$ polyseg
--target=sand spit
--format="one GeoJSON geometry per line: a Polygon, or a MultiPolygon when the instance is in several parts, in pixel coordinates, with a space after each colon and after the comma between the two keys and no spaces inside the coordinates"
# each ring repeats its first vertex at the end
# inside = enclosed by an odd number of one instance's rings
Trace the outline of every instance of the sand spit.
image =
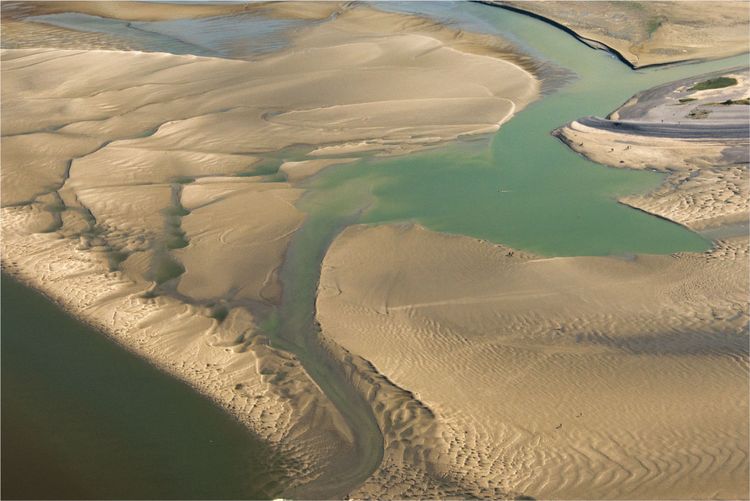
{"type": "Polygon", "coordinates": [[[616,167],[657,170],[668,174],[664,184],[654,192],[644,195],[622,197],[621,202],[701,231],[724,226],[746,223],[750,213],[748,163],[750,108],[747,103],[750,92],[747,69],[698,76],[674,82],[639,93],[604,120],[591,117],[579,119],[553,132],[574,150],[599,163],[616,167]],[[721,88],[699,90],[694,86],[721,78],[736,82],[721,88]]]}
{"type": "MultiPolygon", "coordinates": [[[[2,261],[5,270],[38,289],[114,339],[215,399],[279,452],[278,480],[300,497],[313,480],[325,486],[324,472],[345,470],[356,450],[353,432],[293,354],[270,346],[266,327],[282,291],[276,275],[292,236],[306,218],[295,205],[303,190],[296,183],[330,165],[357,160],[358,155],[334,156],[323,151],[345,151],[354,145],[371,154],[394,154],[434,145],[465,135],[491,132],[538,95],[539,83],[526,69],[527,60],[506,60],[503,43],[487,49],[486,42],[415,17],[381,13],[358,5],[298,33],[291,48],[254,62],[152,53],[91,50],[11,49],[2,51],[2,261]],[[297,147],[291,159],[279,152],[287,147],[297,147]],[[275,175],[281,164],[288,183],[275,175]]],[[[374,369],[362,360],[348,366],[353,379],[379,381],[374,369]]],[[[346,492],[316,490],[315,495],[340,496],[346,492]]],[[[306,16],[322,15],[320,8],[305,7],[306,16]]],[[[276,9],[279,16],[292,7],[285,3],[276,9]]],[[[84,2],[81,10],[105,6],[84,2]]],[[[54,2],[44,8],[71,8],[54,2]]]]}
{"type": "Polygon", "coordinates": [[[542,498],[680,498],[745,497],[748,491],[748,353],[747,344],[748,240],[721,242],[709,253],[666,256],[541,258],[472,238],[434,233],[418,226],[356,226],[343,231],[324,259],[317,308],[323,334],[345,349],[370,361],[379,372],[403,391],[376,403],[390,416],[385,428],[386,458],[380,471],[357,494],[379,497],[410,496],[415,475],[438,482],[458,478],[475,490],[463,493],[485,497],[516,493],[542,498]],[[423,447],[420,437],[429,437],[430,448],[423,447]]]}
{"type": "Polygon", "coordinates": [[[633,68],[695,60],[727,57],[747,52],[750,39],[747,28],[750,18],[750,11],[745,1],[700,1],[680,2],[658,1],[601,1],[597,2],[577,1],[491,1],[482,2],[502,6],[547,20],[569,31],[582,41],[596,48],[605,48],[610,50],[633,68]]]}

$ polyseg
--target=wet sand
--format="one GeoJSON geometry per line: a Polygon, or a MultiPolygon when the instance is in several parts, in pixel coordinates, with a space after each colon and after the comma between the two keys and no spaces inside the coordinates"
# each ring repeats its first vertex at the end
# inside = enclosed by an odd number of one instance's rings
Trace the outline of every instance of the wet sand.
{"type": "Polygon", "coordinates": [[[8,499],[244,499],[262,499],[276,497],[285,483],[279,460],[270,449],[231,416],[179,380],[162,373],[144,360],[108,340],[105,336],[61,312],[55,303],[2,274],[2,439],[2,495],[8,499]]]}
{"type": "MultiPolygon", "coordinates": [[[[750,484],[747,473],[748,413],[748,240],[746,226],[723,236],[707,252],[607,257],[543,257],[480,240],[436,233],[415,225],[351,226],[336,239],[323,261],[317,308],[323,334],[345,349],[366,359],[387,379],[364,390],[376,408],[382,409],[386,444],[384,463],[356,495],[378,497],[449,496],[571,498],[745,498],[750,484]],[[456,484],[473,488],[459,493],[451,488],[456,484]]],[[[642,92],[611,115],[603,128],[594,120],[574,122],[556,132],[572,148],[597,162],[619,168],[654,169],[669,173],[664,185],[651,194],[621,197],[622,202],[701,231],[733,227],[747,219],[747,137],[733,132],[747,127],[745,69],[697,76],[642,92]],[[714,90],[692,89],[699,83],[722,76],[737,79],[738,85],[714,90]],[[697,137],[680,137],[677,121],[701,121],[697,137]]]]}

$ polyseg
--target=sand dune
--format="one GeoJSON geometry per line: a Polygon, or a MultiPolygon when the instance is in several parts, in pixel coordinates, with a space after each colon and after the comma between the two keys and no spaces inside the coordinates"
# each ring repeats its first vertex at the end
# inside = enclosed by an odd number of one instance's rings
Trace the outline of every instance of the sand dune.
{"type": "Polygon", "coordinates": [[[743,496],[747,491],[748,368],[747,361],[747,241],[734,241],[703,255],[639,256],[633,259],[584,257],[543,259],[470,238],[438,234],[415,226],[350,227],[335,241],[324,260],[318,302],[318,317],[325,335],[348,350],[368,360],[394,384],[412,394],[383,404],[395,422],[419,401],[435,419],[414,419],[413,437],[425,432],[436,441],[428,451],[417,440],[388,436],[399,444],[379,473],[381,480],[365,486],[363,491],[376,497],[394,494],[383,487],[410,485],[404,471],[420,471],[435,480],[459,477],[482,497],[514,492],[544,498],[694,498],[743,496]]]}

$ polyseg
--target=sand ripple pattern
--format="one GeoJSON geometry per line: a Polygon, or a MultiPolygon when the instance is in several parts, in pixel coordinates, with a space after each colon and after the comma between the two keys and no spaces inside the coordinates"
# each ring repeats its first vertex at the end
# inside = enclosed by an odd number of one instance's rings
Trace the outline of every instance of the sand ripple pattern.
{"type": "MultiPolygon", "coordinates": [[[[739,497],[748,490],[748,352],[747,261],[747,241],[722,241],[710,253],[667,256],[638,256],[633,259],[588,257],[543,259],[470,238],[437,234],[416,226],[350,227],[334,243],[324,261],[318,303],[319,318],[324,333],[348,350],[368,359],[394,384],[410,393],[434,414],[432,426],[420,428],[433,442],[430,456],[392,455],[390,469],[379,472],[385,485],[399,485],[399,476],[415,470],[410,466],[429,460],[466,495],[493,497],[524,495],[543,498],[645,498],[739,497]]],[[[408,404],[391,397],[389,403],[374,407],[382,413],[408,404]]],[[[413,435],[402,447],[417,446],[422,439],[413,435]]]]}

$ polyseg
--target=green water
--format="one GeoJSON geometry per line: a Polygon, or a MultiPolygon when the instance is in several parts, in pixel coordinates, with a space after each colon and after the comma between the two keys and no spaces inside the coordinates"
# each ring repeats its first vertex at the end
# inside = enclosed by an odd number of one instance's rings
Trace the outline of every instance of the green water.
{"type": "Polygon", "coordinates": [[[120,348],[100,333],[67,316],[46,298],[2,275],[2,494],[4,499],[209,499],[268,498],[278,494],[283,481],[263,443],[248,433],[246,428],[186,385],[162,373],[141,359],[120,348]]]}
{"type": "MultiPolygon", "coordinates": [[[[658,173],[609,168],[592,163],[575,153],[549,133],[554,129],[580,116],[608,114],[637,92],[668,81],[745,63],[746,56],[719,61],[638,71],[631,70],[607,53],[590,49],[563,32],[531,18],[499,9],[475,4],[461,4],[461,16],[479,15],[502,34],[509,34],[526,50],[541,58],[573,71],[578,76],[574,82],[534,103],[503,126],[489,143],[469,144],[456,143],[425,153],[332,168],[311,184],[317,199],[336,206],[339,193],[367,187],[375,198],[360,221],[366,223],[416,221],[433,230],[472,236],[547,255],[599,255],[633,253],[668,253],[680,251],[703,251],[711,246],[708,240],[678,225],[619,204],[617,198],[627,194],[645,193],[657,187],[664,178],[658,173]]],[[[431,13],[431,9],[446,9],[451,7],[414,3],[412,10],[431,13]]]]}

